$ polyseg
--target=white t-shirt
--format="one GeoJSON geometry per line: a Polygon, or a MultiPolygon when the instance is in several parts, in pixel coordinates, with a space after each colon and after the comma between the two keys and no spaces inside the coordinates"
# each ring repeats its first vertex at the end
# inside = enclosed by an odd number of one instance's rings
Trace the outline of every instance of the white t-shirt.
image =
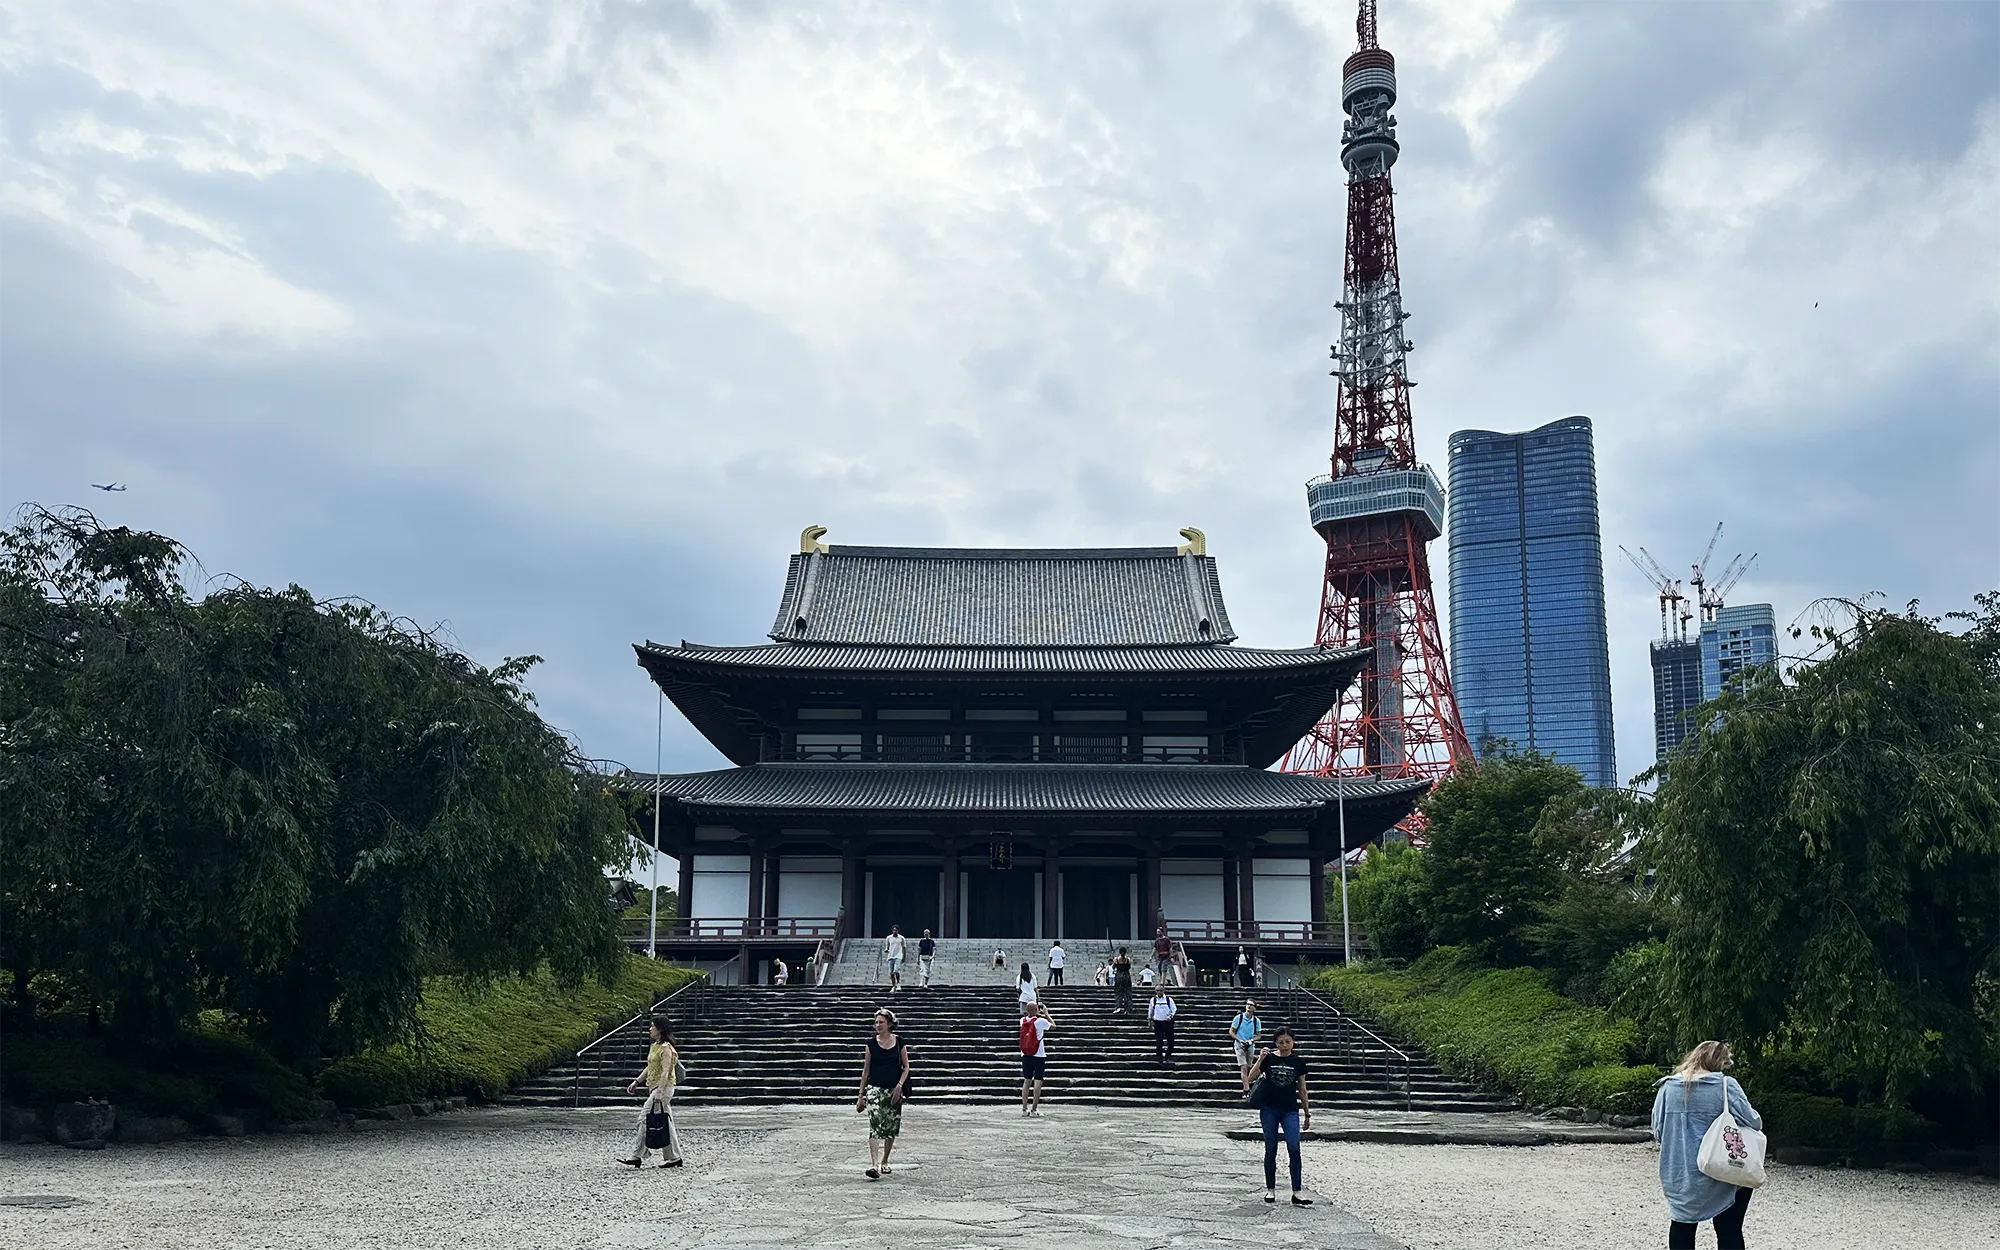
{"type": "Polygon", "coordinates": [[[1142,985],[1151,986],[1154,982],[1154,972],[1152,968],[1146,967],[1141,970],[1140,978],[1142,985]]]}
{"type": "Polygon", "coordinates": [[[892,934],[885,939],[885,948],[888,958],[900,960],[904,957],[904,939],[902,935],[892,934]]]}
{"type": "Polygon", "coordinates": [[[1157,995],[1149,1001],[1149,1018],[1156,1021],[1172,1020],[1177,1013],[1177,1007],[1169,995],[1157,995]]]}
{"type": "Polygon", "coordinates": [[[1045,1018],[1038,1018],[1034,1021],[1037,1035],[1037,1047],[1033,1057],[1046,1058],[1046,1034],[1049,1030],[1052,1022],[1045,1018]]]}
{"type": "Polygon", "coordinates": [[[1058,943],[1050,948],[1048,962],[1051,969],[1060,969],[1064,968],[1065,953],[1058,943]]]}
{"type": "Polygon", "coordinates": [[[1020,1004],[1024,1007],[1037,1001],[1038,997],[1037,986],[1031,978],[1017,983],[1017,993],[1020,1004]]]}

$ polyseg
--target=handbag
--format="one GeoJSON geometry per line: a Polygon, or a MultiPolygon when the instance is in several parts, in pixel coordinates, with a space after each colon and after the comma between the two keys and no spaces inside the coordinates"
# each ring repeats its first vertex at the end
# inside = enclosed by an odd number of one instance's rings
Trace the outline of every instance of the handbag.
{"type": "Polygon", "coordinates": [[[1261,1109],[1266,1103],[1270,1090],[1269,1077],[1260,1075],[1243,1094],[1242,1099],[1245,1104],[1253,1108],[1261,1109]]]}
{"type": "Polygon", "coordinates": [[[1722,1109],[1704,1133],[1697,1155],[1697,1169],[1705,1175],[1727,1184],[1754,1189],[1766,1182],[1765,1164],[1767,1141],[1764,1133],[1737,1122],[1728,1108],[1726,1077],[1722,1109]]]}
{"type": "Polygon", "coordinates": [[[670,1116],[668,1110],[648,1110],[645,1117],[645,1141],[648,1149],[667,1149],[670,1142],[670,1116]]]}

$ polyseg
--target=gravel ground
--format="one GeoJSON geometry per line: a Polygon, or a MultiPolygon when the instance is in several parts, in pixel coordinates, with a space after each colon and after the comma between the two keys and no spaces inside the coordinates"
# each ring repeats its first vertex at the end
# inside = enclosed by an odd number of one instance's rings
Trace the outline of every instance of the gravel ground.
{"type": "MultiPolygon", "coordinates": [[[[1407,1146],[1357,1143],[1306,1144],[1307,1184],[1374,1226],[1377,1231],[1418,1250],[1491,1250],[1495,1247],[1591,1247],[1597,1250],[1651,1250],[1664,1245],[1669,1215],[1657,1185],[1657,1150],[1651,1145],[1566,1145],[1541,1147],[1407,1146]]],[[[1759,1250],[1881,1250],[1888,1247],[1973,1249],[2000,1248],[2000,1184],[1984,1178],[1772,1165],[1769,1182],[1753,1197],[1745,1225],[1746,1241],[1759,1250]]],[[[1713,1231],[1704,1224],[1698,1245],[1714,1247],[1713,1231]]]]}
{"type": "MultiPolygon", "coordinates": [[[[79,1153],[50,1147],[0,1147],[0,1199],[73,1199],[67,1206],[0,1205],[0,1247],[178,1250],[229,1247],[673,1247],[1019,1247],[1023,1250],[1133,1250],[1231,1243],[1338,1250],[1662,1246],[1666,1218],[1650,1146],[1475,1147],[1308,1143],[1307,1184],[1321,1204],[1304,1212],[1260,1202],[1259,1146],[1221,1137],[1239,1118],[1211,1113],[1050,1107],[1043,1119],[1025,1122],[1005,1106],[910,1108],[895,1178],[865,1182],[861,1119],[839,1108],[686,1110],[680,1119],[690,1161],[684,1169],[635,1172],[612,1162],[632,1126],[629,1112],[510,1109],[443,1116],[351,1134],[200,1141],[79,1153]]],[[[2000,1247],[2000,1185],[1984,1179],[1779,1168],[1751,1206],[1748,1233],[1758,1248],[2000,1247]]]]}

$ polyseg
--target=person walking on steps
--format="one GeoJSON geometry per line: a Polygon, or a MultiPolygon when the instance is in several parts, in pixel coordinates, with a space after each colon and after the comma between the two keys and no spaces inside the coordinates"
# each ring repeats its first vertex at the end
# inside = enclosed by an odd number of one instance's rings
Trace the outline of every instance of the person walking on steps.
{"type": "Polygon", "coordinates": [[[1160,1066],[1173,1066],[1174,1042],[1174,1020],[1178,1010],[1177,1004],[1162,984],[1148,1002],[1148,1016],[1152,1023],[1156,1054],[1156,1064],[1160,1066]]]}
{"type": "Polygon", "coordinates": [[[1660,1144],[1659,1177],[1671,1218],[1668,1243],[1670,1250],[1692,1250],[1701,1221],[1713,1221],[1718,1250],[1741,1250],[1745,1245],[1743,1225],[1753,1190],[1710,1177],[1698,1167],[1702,1143],[1711,1125],[1726,1110],[1739,1123],[1761,1131],[1761,1118],[1736,1080],[1725,1073],[1734,1063],[1729,1045],[1711,1040],[1696,1046],[1658,1086],[1651,1118],[1651,1131],[1660,1144]]]}
{"type": "Polygon", "coordinates": [[[790,968],[782,957],[778,957],[773,960],[774,972],[774,985],[781,987],[788,986],[790,968]]]}
{"type": "Polygon", "coordinates": [[[1289,1155],[1292,1206],[1312,1206],[1312,1200],[1302,1196],[1302,1164],[1300,1148],[1301,1119],[1308,1130],[1311,1125],[1306,1059],[1296,1051],[1295,1039],[1289,1027],[1279,1026],[1274,1035],[1274,1046],[1262,1049],[1254,1072],[1259,1084],[1253,1093],[1258,1107],[1264,1145],[1265,1203],[1276,1202],[1276,1164],[1278,1139],[1282,1132],[1289,1155]]]}
{"type": "Polygon", "coordinates": [[[883,951],[888,963],[889,973],[889,988],[892,993],[900,990],[900,973],[905,954],[905,938],[901,935],[899,926],[892,925],[891,932],[885,939],[883,951]]]}
{"type": "Polygon", "coordinates": [[[1174,943],[1168,935],[1164,924],[1159,924],[1153,944],[1154,969],[1158,983],[1163,985],[1167,983],[1174,965],[1174,943]]]}
{"type": "Polygon", "coordinates": [[[1114,1014],[1129,1011],[1132,1005],[1132,986],[1133,980],[1132,965],[1127,948],[1121,946],[1111,962],[1111,972],[1115,995],[1114,1014]]]}
{"type": "Polygon", "coordinates": [[[874,1181],[890,1174],[890,1153],[900,1133],[903,1096],[909,1079],[910,1061],[908,1048],[896,1033],[896,1016],[886,1007],[878,1010],[874,1018],[874,1031],[866,1046],[855,1110],[867,1113],[870,1165],[864,1175],[874,1181]]]}
{"type": "Polygon", "coordinates": [[[1110,968],[1106,962],[1100,961],[1096,966],[1093,976],[1093,984],[1098,987],[1104,987],[1110,985],[1110,968]]]}
{"type": "Polygon", "coordinates": [[[1017,982],[1017,997],[1022,1015],[1027,1014],[1029,1008],[1039,1001],[1038,989],[1029,964],[1023,961],[1017,982]]]}
{"type": "Polygon", "coordinates": [[[1048,954],[1048,985],[1059,986],[1063,985],[1063,974],[1065,962],[1065,953],[1059,939],[1053,942],[1048,954]]]}
{"type": "Polygon", "coordinates": [[[1232,970],[1232,984],[1238,988],[1250,988],[1252,983],[1251,959],[1245,947],[1239,944],[1232,970]]]}
{"type": "Polygon", "coordinates": [[[637,1093],[643,1084],[648,1093],[641,1110],[632,1152],[620,1161],[635,1168],[641,1167],[652,1149],[662,1150],[662,1168],[680,1167],[684,1163],[671,1107],[679,1058],[672,1039],[671,1026],[663,1020],[655,1019],[649,1023],[650,1042],[645,1069],[627,1087],[627,1094],[637,1093]],[[664,1116],[665,1136],[659,1134],[659,1120],[649,1125],[649,1117],[664,1116]],[[649,1145],[649,1126],[654,1140],[649,1145]]]}
{"type": "Polygon", "coordinates": [[[1023,1117],[1038,1116],[1046,1065],[1046,1035],[1053,1026],[1052,1017],[1045,1005],[1037,1002],[1023,1005],[1019,1023],[1019,1041],[1022,1057],[1021,1101],[1023,1117]]]}
{"type": "Polygon", "coordinates": [[[1238,1065],[1243,1089],[1249,1089],[1251,1072],[1257,1061],[1257,1041],[1261,1031],[1261,1021],[1256,1013],[1256,1002],[1246,1001],[1241,1012],[1231,1020],[1230,1027],[1233,1053],[1238,1065]]]}
{"type": "Polygon", "coordinates": [[[925,928],[918,943],[920,987],[929,987],[936,950],[936,943],[929,928],[925,928]]]}

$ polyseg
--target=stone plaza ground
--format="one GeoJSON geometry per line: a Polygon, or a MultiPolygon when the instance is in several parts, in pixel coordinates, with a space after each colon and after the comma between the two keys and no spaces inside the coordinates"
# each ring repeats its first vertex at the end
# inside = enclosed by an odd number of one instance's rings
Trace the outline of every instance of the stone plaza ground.
{"type": "MultiPolygon", "coordinates": [[[[0,1149],[0,1246],[28,1248],[419,1247],[1019,1247],[1037,1250],[1117,1250],[1223,1244],[1349,1249],[1662,1246],[1666,1221],[1650,1144],[1597,1143],[1532,1147],[1308,1142],[1305,1184],[1320,1203],[1307,1211],[1261,1202],[1261,1146],[1224,1137],[1244,1116],[1197,1111],[1051,1107],[1036,1121],[1005,1105],[911,1106],[892,1178],[866,1181],[863,1119],[842,1107],[798,1108],[694,1108],[680,1113],[688,1166],[635,1172],[613,1161],[631,1133],[631,1112],[513,1108],[468,1112],[332,1135],[196,1141],[85,1152],[43,1146],[0,1149]]],[[[1779,1167],[1752,1204],[1748,1232],[1758,1248],[2000,1247],[2000,1184],[1981,1178],[1779,1167]]],[[[1362,1122],[1332,1114],[1316,1128],[1362,1122]]]]}

